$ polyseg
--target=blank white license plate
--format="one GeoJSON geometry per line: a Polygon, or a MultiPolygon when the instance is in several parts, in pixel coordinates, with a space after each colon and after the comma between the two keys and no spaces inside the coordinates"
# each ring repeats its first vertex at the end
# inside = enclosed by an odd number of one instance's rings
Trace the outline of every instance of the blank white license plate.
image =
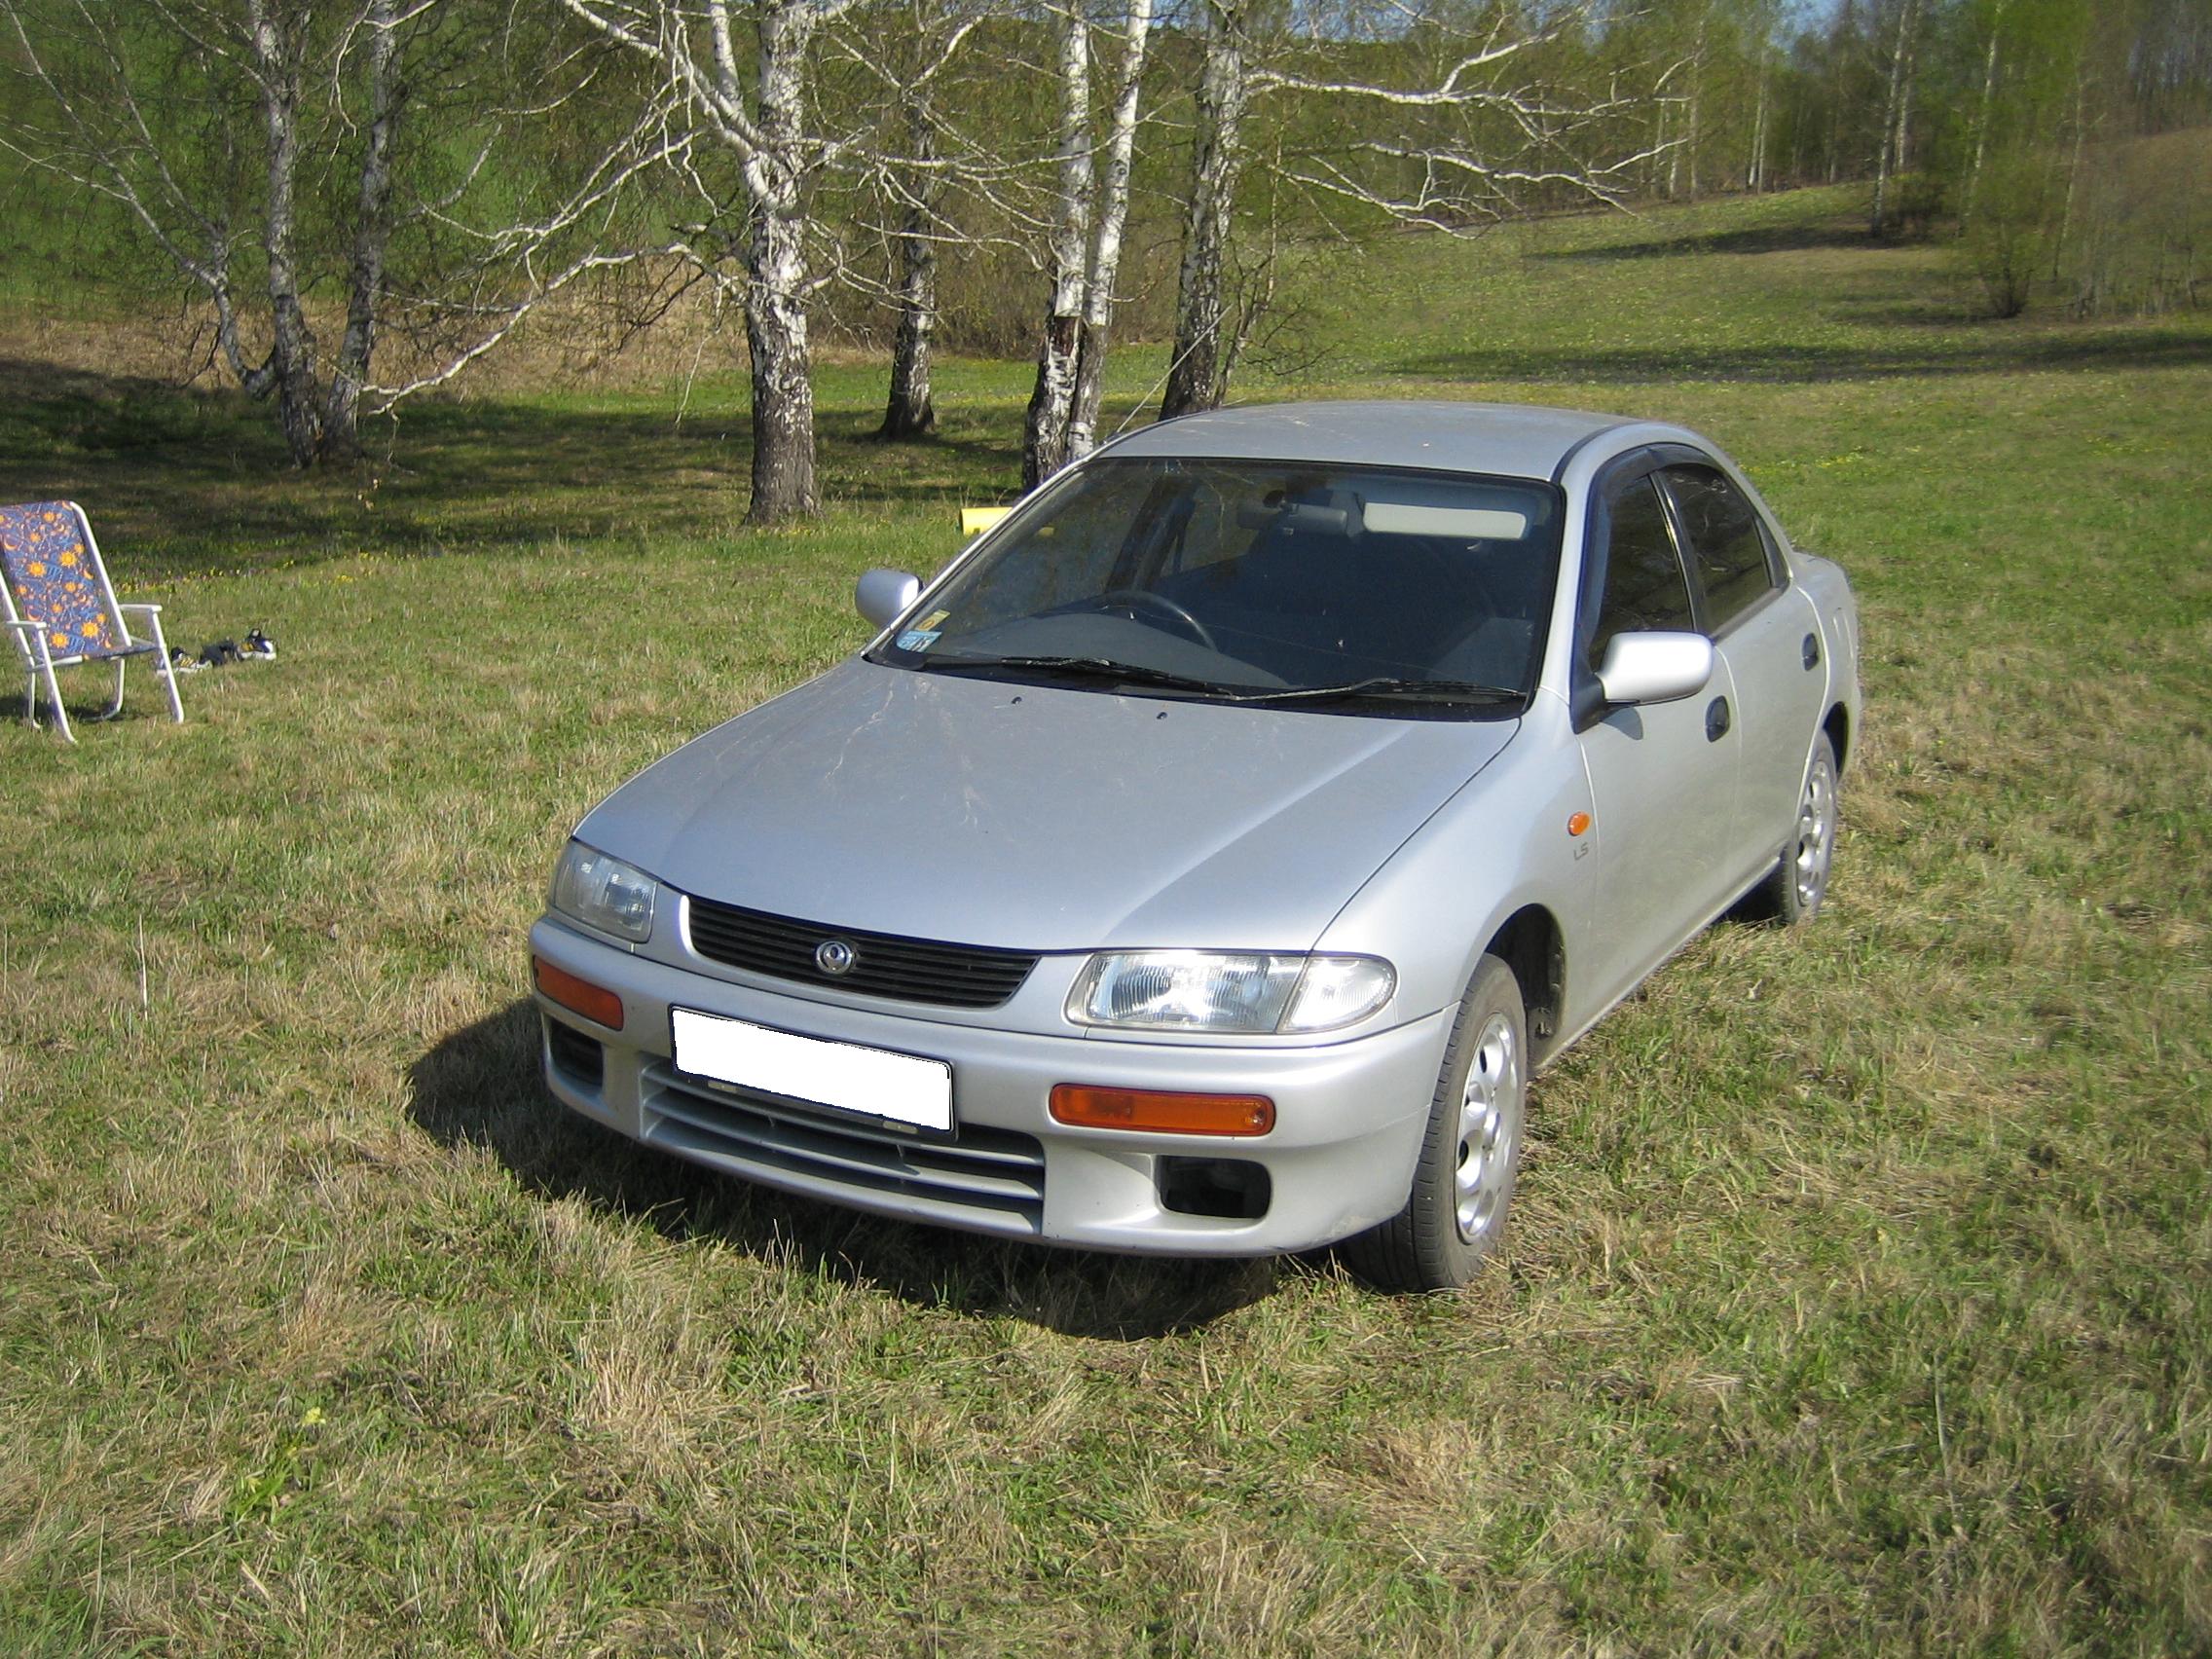
{"type": "Polygon", "coordinates": [[[952,1127],[951,1067],[945,1062],[790,1033],[677,1007],[671,1011],[676,1066],[684,1073],[847,1112],[944,1132],[952,1127]]]}

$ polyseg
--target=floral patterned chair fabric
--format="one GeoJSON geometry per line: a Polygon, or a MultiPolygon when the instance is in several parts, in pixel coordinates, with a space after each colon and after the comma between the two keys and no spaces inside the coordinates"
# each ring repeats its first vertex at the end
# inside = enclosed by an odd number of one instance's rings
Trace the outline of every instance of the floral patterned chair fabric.
{"type": "Polygon", "coordinates": [[[82,663],[113,661],[116,673],[113,699],[99,719],[112,718],[121,711],[125,664],[130,656],[153,653],[176,721],[183,717],[157,605],[119,605],[83,509],[69,501],[0,506],[1,626],[14,640],[28,679],[26,716],[35,726],[41,681],[62,736],[74,741],[54,670],[82,663]],[[133,638],[128,617],[143,616],[149,638],[133,638]]]}

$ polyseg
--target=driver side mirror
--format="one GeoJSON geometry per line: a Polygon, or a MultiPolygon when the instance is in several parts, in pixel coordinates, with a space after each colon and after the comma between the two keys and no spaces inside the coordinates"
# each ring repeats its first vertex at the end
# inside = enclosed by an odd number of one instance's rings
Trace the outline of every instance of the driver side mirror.
{"type": "Polygon", "coordinates": [[[866,571],[856,583],[855,602],[859,612],[877,629],[886,627],[912,605],[919,593],[920,583],[917,576],[909,572],[880,568],[866,571]]]}
{"type": "Polygon", "coordinates": [[[1664,703],[1690,697],[1705,688],[1712,677],[1714,660],[1714,645],[1705,635],[1687,632],[1656,631],[1616,635],[1609,643],[1597,676],[1604,703],[1616,707],[1664,703]]]}

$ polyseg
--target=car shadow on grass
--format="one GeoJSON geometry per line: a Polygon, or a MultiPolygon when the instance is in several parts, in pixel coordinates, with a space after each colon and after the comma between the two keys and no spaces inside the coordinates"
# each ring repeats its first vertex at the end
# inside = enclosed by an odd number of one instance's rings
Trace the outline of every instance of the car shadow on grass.
{"type": "Polygon", "coordinates": [[[713,1238],[785,1269],[889,1293],[916,1306],[1021,1318],[1064,1334],[1111,1340],[1144,1340],[1196,1330],[1272,1294],[1286,1270],[1275,1261],[1194,1261],[1124,1257],[1043,1248],[877,1218],[729,1179],[645,1147],[576,1117],[553,1099],[539,1079],[538,1014],[526,999],[447,1037],[410,1067],[412,1119],[444,1145],[483,1147],[530,1192],[548,1198],[577,1198],[604,1215],[650,1227],[669,1239],[713,1238]]]}

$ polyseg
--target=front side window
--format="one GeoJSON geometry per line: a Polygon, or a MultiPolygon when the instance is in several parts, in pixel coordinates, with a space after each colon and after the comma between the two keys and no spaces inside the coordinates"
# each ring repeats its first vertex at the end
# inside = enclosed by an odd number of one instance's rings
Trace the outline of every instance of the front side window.
{"type": "Polygon", "coordinates": [[[1778,585],[1767,540],[1751,504],[1724,474],[1710,466],[1681,464],[1665,468],[1666,484],[1678,509],[1689,545],[1687,549],[1706,601],[1709,629],[1717,631],[1778,585]]]}
{"type": "Polygon", "coordinates": [[[1688,631],[1695,626],[1686,581],[1658,491],[1648,474],[1622,489],[1607,504],[1601,570],[1602,588],[1584,660],[1593,671],[1603,664],[1606,647],[1616,634],[1650,631],[1688,631]]]}
{"type": "Polygon", "coordinates": [[[1556,580],[1562,500],[1549,484],[1348,466],[1229,460],[1109,457],[1076,469],[1026,506],[875,655],[877,661],[917,670],[1254,703],[1493,716],[1522,707],[1536,682],[1538,649],[1556,580]]]}

